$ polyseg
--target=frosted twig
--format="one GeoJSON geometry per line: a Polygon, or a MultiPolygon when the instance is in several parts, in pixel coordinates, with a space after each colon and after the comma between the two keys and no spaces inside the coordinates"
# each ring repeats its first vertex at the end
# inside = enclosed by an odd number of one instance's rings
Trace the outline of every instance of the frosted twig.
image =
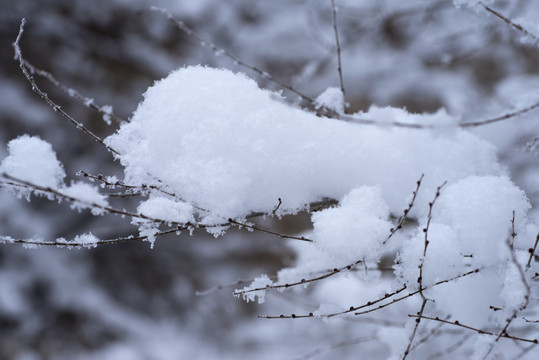
{"type": "MultiPolygon", "coordinates": [[[[153,6],[150,9],[154,11],[160,12],[166,16],[178,29],[196,41],[201,45],[208,48],[215,53],[225,57],[232,61],[233,63],[249,70],[257,74],[263,78],[297,95],[311,105],[314,104],[314,99],[306,95],[289,85],[277,80],[268,73],[255,66],[249,64],[224,49],[205,39],[189,27],[182,21],[175,18],[168,10],[153,6]]],[[[331,117],[338,117],[338,114],[334,111],[322,105],[321,109],[325,114],[331,117]]]]}
{"type": "Polygon", "coordinates": [[[247,284],[251,283],[254,279],[241,279],[232,283],[224,285],[218,285],[208,289],[201,291],[196,291],[195,294],[197,296],[204,296],[223,289],[230,288],[240,285],[247,284]]]}
{"type": "Polygon", "coordinates": [[[71,122],[78,129],[99,143],[115,155],[119,155],[119,152],[108,145],[98,136],[89,130],[81,123],[77,121],[63,110],[63,109],[49,98],[49,96],[38,87],[33,77],[29,72],[23,60],[22,53],[19,44],[21,38],[24,31],[24,27],[26,20],[22,18],[20,28],[16,41],[12,44],[15,52],[15,59],[19,61],[19,65],[21,70],[31,85],[33,91],[37,93],[55,112],[59,112],[62,116],[71,122]]]}
{"type": "Polygon", "coordinates": [[[69,195],[67,195],[58,190],[49,187],[45,187],[17,178],[5,173],[0,173],[0,176],[12,181],[16,184],[7,184],[11,186],[21,186],[32,190],[36,190],[41,192],[50,194],[58,198],[64,199],[73,203],[80,203],[94,209],[98,209],[111,214],[130,217],[152,222],[160,225],[162,224],[166,224],[170,226],[177,226],[182,229],[193,228],[208,228],[235,225],[244,226],[253,230],[270,234],[283,238],[299,240],[308,242],[312,242],[312,240],[302,237],[298,237],[279,233],[256,226],[240,223],[230,218],[227,222],[216,224],[208,224],[210,225],[189,222],[183,223],[156,218],[137,213],[130,212],[125,210],[116,209],[109,206],[100,205],[93,202],[82,200],[69,195]]]}
{"type": "MultiPolygon", "coordinates": [[[[416,318],[420,317],[423,319],[442,322],[443,323],[455,326],[473,331],[479,334],[494,336],[498,336],[498,334],[489,331],[483,330],[467,325],[461,323],[457,320],[453,321],[445,320],[438,317],[432,317],[421,315],[423,316],[415,315],[408,315],[409,317],[416,318]]],[[[501,337],[529,343],[538,344],[539,342],[537,339],[530,339],[513,336],[506,333],[503,333],[501,337]]]]}
{"type": "Polygon", "coordinates": [[[338,72],[340,87],[344,99],[345,97],[345,92],[343,79],[343,75],[341,57],[341,49],[338,32],[337,25],[337,8],[335,2],[335,0],[331,0],[332,12],[333,27],[335,39],[335,44],[337,56],[338,68],[337,67],[338,72]]]}
{"type": "Polygon", "coordinates": [[[253,230],[266,233],[277,236],[281,238],[293,239],[308,242],[313,242],[313,240],[306,238],[302,236],[300,237],[289,235],[284,234],[272,231],[272,230],[262,228],[258,226],[245,223],[239,222],[229,217],[228,222],[229,224],[235,225],[239,227],[244,227],[253,230]]]}
{"type": "Polygon", "coordinates": [[[403,215],[399,220],[397,224],[394,228],[390,229],[390,233],[388,237],[383,241],[384,246],[388,240],[399,230],[401,229],[406,219],[408,214],[411,210],[414,204],[419,189],[422,181],[424,177],[424,174],[422,174],[419,179],[416,183],[416,188],[413,192],[413,195],[411,200],[407,208],[403,211],[403,215]]]}
{"type": "Polygon", "coordinates": [[[59,190],[48,187],[41,186],[25,180],[17,178],[5,173],[0,173],[0,176],[10,180],[16,184],[9,184],[12,185],[27,187],[28,189],[50,194],[59,199],[63,199],[73,203],[79,203],[94,209],[98,209],[111,214],[131,217],[153,222],[159,224],[165,224],[181,226],[193,227],[197,225],[188,222],[186,223],[182,223],[150,217],[143,214],[139,214],[102,205],[89,201],[78,199],[72,196],[63,193],[59,190]]]}
{"type": "Polygon", "coordinates": [[[517,30],[527,36],[533,39],[535,44],[539,43],[539,38],[535,35],[531,33],[526,29],[520,25],[514,22],[500,13],[488,6],[482,2],[478,2],[485,10],[501,20],[511,27],[517,30]]]}
{"type": "MultiPolygon", "coordinates": [[[[62,241],[58,240],[54,241],[41,241],[34,239],[16,239],[8,236],[0,235],[0,243],[8,243],[6,244],[14,243],[26,245],[47,246],[52,246],[74,248],[86,247],[90,246],[108,244],[113,244],[125,242],[138,241],[148,239],[148,236],[130,236],[111,239],[100,239],[94,242],[90,243],[67,241],[62,241]]],[[[153,234],[154,238],[168,234],[175,233],[185,229],[183,228],[175,228],[166,230],[153,234]]]]}
{"type": "Polygon", "coordinates": [[[234,296],[238,296],[246,293],[264,290],[270,289],[289,288],[294,286],[303,285],[325,279],[337,274],[345,270],[350,270],[354,266],[358,264],[364,262],[360,260],[353,264],[345,266],[340,268],[336,268],[322,275],[312,278],[307,279],[303,278],[298,281],[289,283],[269,285],[265,287],[246,290],[239,290],[234,292],[234,296]]]}
{"type": "Polygon", "coordinates": [[[126,120],[121,118],[110,111],[106,106],[102,106],[96,105],[93,99],[87,97],[82,95],[76,90],[67,86],[56,79],[51,73],[36,67],[27,60],[21,57],[19,58],[24,64],[31,74],[36,74],[46,79],[54,85],[70,96],[78,100],[85,106],[96,111],[105,116],[108,116],[116,121],[116,122],[121,123],[126,122],[126,120]]]}

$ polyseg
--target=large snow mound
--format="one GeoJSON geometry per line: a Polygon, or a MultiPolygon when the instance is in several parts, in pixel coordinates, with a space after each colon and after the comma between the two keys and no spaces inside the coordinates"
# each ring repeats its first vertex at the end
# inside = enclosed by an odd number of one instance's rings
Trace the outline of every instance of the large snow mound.
{"type": "MultiPolygon", "coordinates": [[[[107,144],[119,151],[118,157],[125,168],[126,182],[165,185],[184,200],[219,216],[240,218],[254,211],[271,211],[282,198],[281,212],[295,212],[310,202],[327,197],[339,199],[358,186],[378,186],[391,213],[402,212],[420,174],[426,174],[421,196],[431,197],[438,185],[444,181],[451,183],[472,175],[498,175],[502,173],[497,161],[494,147],[469,132],[447,125],[453,118],[443,111],[425,115],[410,114],[402,109],[374,107],[359,116],[379,121],[381,126],[364,125],[321,117],[285,103],[279,93],[260,89],[255,82],[244,75],[226,70],[196,66],[178,69],[148,89],[129,123],[122,125],[119,131],[105,140],[107,144]],[[388,121],[444,125],[432,130],[421,130],[384,126],[388,121]]],[[[419,205],[413,210],[424,212],[425,206],[419,205]]]]}

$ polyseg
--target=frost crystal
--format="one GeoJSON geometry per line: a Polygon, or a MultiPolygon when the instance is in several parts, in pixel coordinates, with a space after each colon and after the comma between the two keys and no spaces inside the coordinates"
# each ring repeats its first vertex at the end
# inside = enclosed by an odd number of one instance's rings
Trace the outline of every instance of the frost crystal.
{"type": "Polygon", "coordinates": [[[256,278],[255,278],[251,284],[238,291],[244,292],[241,295],[245,301],[249,302],[258,299],[258,303],[261,304],[265,302],[266,290],[260,290],[252,291],[255,289],[261,288],[265,288],[273,284],[272,280],[271,280],[267,275],[263,274],[256,278]]]}

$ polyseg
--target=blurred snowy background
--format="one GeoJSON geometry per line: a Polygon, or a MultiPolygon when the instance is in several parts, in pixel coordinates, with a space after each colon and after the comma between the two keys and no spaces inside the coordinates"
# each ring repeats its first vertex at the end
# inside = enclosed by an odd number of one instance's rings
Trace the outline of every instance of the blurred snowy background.
{"type": "MultiPolygon", "coordinates": [[[[245,358],[272,359],[299,358],[310,353],[318,358],[353,358],[358,348],[352,345],[330,348],[341,340],[364,335],[361,322],[279,321],[256,319],[256,314],[277,313],[290,303],[306,310],[319,308],[303,297],[287,293],[270,294],[278,298],[259,307],[231,297],[233,287],[197,297],[194,292],[276,271],[294,261],[294,253],[282,240],[263,235],[232,231],[218,240],[202,232],[193,237],[169,237],[158,240],[153,251],[143,242],[102,246],[89,250],[44,249],[32,250],[16,245],[0,246],[0,359],[182,359],[245,358]]],[[[152,82],[185,65],[205,64],[253,74],[216,55],[176,29],[162,14],[149,10],[151,4],[165,8],[204,37],[314,98],[329,86],[338,86],[330,0],[202,0],[198,1],[52,0],[0,0],[0,159],[6,155],[6,142],[25,133],[37,135],[51,143],[66,168],[68,179],[76,179],[80,169],[94,174],[121,175],[121,170],[108,153],[48,108],[31,90],[13,59],[12,45],[24,16],[28,22],[21,45],[27,61],[54,74],[60,81],[103,105],[112,105],[117,115],[128,119],[152,82]]],[[[497,116],[539,101],[539,47],[487,12],[454,7],[453,1],[421,0],[340,0],[338,16],[342,47],[344,82],[350,112],[368,109],[371,104],[405,107],[412,112],[434,112],[440,108],[469,121],[497,116]]],[[[127,219],[122,223],[111,217],[98,218],[70,211],[69,206],[34,197],[30,203],[0,191],[0,234],[28,238],[39,234],[47,239],[66,238],[91,230],[101,238],[112,238],[136,232],[127,219]]],[[[539,198],[539,171],[534,148],[526,145],[539,135],[539,125],[533,112],[518,118],[473,130],[497,146],[499,157],[517,185],[524,189],[534,206],[539,198]]],[[[115,132],[115,124],[108,126],[101,117],[42,80],[41,86],[70,114],[103,137],[115,132]]],[[[539,35],[539,2],[527,0],[495,1],[493,6],[511,18],[519,18],[539,35]]],[[[288,233],[301,232],[310,223],[305,215],[279,221],[267,220],[266,225],[288,233]]],[[[384,358],[388,351],[374,342],[361,345],[370,358],[384,358]]],[[[277,88],[263,79],[257,79],[262,87],[277,88]]],[[[116,200],[119,206],[132,207],[128,200],[116,200]]],[[[387,326],[403,326],[387,321],[387,326]]]]}

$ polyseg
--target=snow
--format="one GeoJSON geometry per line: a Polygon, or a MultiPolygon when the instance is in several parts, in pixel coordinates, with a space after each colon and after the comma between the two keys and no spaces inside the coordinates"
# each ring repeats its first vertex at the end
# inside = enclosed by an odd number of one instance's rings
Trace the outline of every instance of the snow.
{"type": "Polygon", "coordinates": [[[379,187],[372,187],[364,186],[353,190],[344,197],[338,207],[332,208],[317,212],[312,215],[312,220],[314,228],[313,234],[316,247],[333,257],[335,265],[346,265],[360,259],[378,261],[381,254],[381,245],[388,235],[392,225],[388,219],[390,210],[384,201],[379,187]]]}
{"type": "Polygon", "coordinates": [[[518,235],[525,236],[526,231],[527,215],[530,205],[528,200],[523,191],[518,188],[506,177],[498,177],[494,176],[478,177],[473,176],[462,180],[450,186],[444,190],[434,210],[434,217],[436,221],[448,225],[456,232],[459,248],[462,254],[474,254],[471,263],[475,266],[489,266],[507,257],[506,240],[511,231],[512,214],[515,210],[515,230],[518,235]]]}
{"type": "Polygon", "coordinates": [[[93,215],[102,215],[108,212],[105,208],[109,206],[105,196],[99,192],[97,188],[89,184],[80,182],[75,182],[70,186],[61,189],[61,193],[77,200],[71,203],[71,207],[79,211],[89,208],[93,215]]]}
{"type": "MultiPolygon", "coordinates": [[[[309,203],[326,197],[340,199],[359,185],[378,185],[391,213],[400,213],[405,206],[407,198],[421,174],[425,173],[424,194],[429,194],[443,181],[453,182],[471,175],[500,175],[502,171],[496,160],[494,147],[471,133],[455,128],[418,131],[413,129],[366,126],[319,117],[274,99],[281,95],[259,88],[255,82],[244,75],[225,70],[194,66],[175,71],[149,88],[129,124],[123,124],[118,132],[106,139],[106,143],[121,153],[118,157],[125,169],[125,181],[129,183],[159,185],[160,180],[185,200],[221,218],[241,218],[254,211],[272,212],[278,199],[282,198],[281,213],[295,213],[309,203]]],[[[414,115],[400,109],[372,107],[369,111],[356,115],[382,122],[388,120],[411,123],[447,124],[449,116],[444,112],[426,115],[414,115]]],[[[422,204],[412,211],[423,212],[426,206],[422,204]]]]}
{"type": "Polygon", "coordinates": [[[329,87],[315,99],[316,109],[320,109],[321,107],[325,107],[329,109],[333,110],[340,114],[343,114],[345,105],[344,96],[340,88],[333,87],[329,87]]]}
{"type": "Polygon", "coordinates": [[[103,112],[103,118],[104,122],[108,125],[111,125],[111,116],[113,112],[113,107],[110,105],[104,105],[106,106],[102,106],[101,109],[103,112]]]}
{"type": "MultiPolygon", "coordinates": [[[[54,151],[49,143],[36,136],[23,135],[8,142],[8,149],[9,155],[3,159],[0,168],[0,173],[5,173],[11,176],[34,184],[46,188],[56,189],[63,184],[65,173],[63,166],[58,160],[54,151]]],[[[28,198],[31,191],[28,189],[14,188],[19,194],[28,198]]]]}
{"type": "Polygon", "coordinates": [[[175,201],[171,199],[163,197],[153,197],[140,203],[139,207],[137,208],[137,212],[151,218],[164,220],[165,221],[185,224],[194,221],[193,208],[190,204],[183,202],[175,201]]]}
{"type": "Polygon", "coordinates": [[[90,233],[86,233],[79,235],[75,236],[73,240],[74,243],[83,244],[85,244],[83,246],[89,249],[97,247],[97,243],[99,242],[99,238],[97,238],[94,234],[90,233]]]}

